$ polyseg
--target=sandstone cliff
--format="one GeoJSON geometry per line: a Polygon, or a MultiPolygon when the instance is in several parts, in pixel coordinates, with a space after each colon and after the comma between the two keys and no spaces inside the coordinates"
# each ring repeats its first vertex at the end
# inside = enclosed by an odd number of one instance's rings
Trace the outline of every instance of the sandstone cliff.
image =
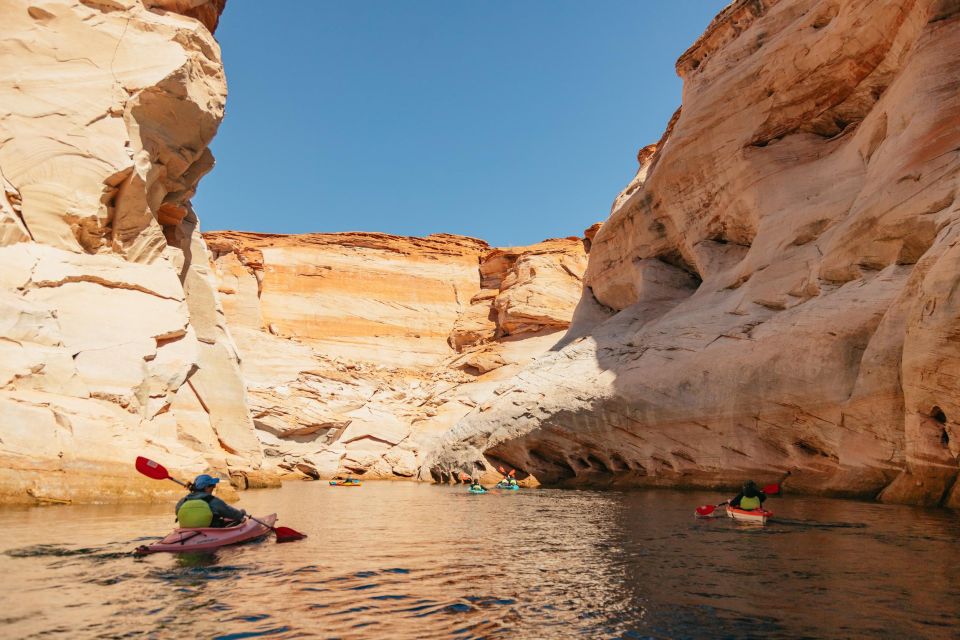
{"type": "Polygon", "coordinates": [[[132,469],[133,458],[142,452],[187,473],[211,468],[230,473],[241,486],[261,465],[261,450],[249,417],[236,352],[218,304],[205,249],[190,201],[199,180],[214,164],[208,145],[222,119],[226,90],[219,48],[212,35],[225,0],[82,0],[78,2],[0,0],[0,110],[0,501],[126,500],[167,490],[166,484],[140,479],[132,469]]]}
{"type": "Polygon", "coordinates": [[[641,150],[638,175],[616,199],[610,216],[593,238],[584,294],[565,347],[522,371],[493,404],[476,408],[443,440],[430,466],[436,479],[450,479],[459,469],[504,461],[548,483],[719,486],[794,470],[788,485],[799,491],[874,497],[889,501],[960,506],[960,485],[956,485],[960,447],[960,294],[960,203],[957,199],[960,139],[960,4],[952,0],[738,0],[725,9],[676,64],[684,83],[682,104],[659,143],[641,150]]]}
{"type": "Polygon", "coordinates": [[[205,233],[226,315],[240,351],[253,419],[270,468],[317,478],[349,473],[381,478],[417,478],[424,452],[431,450],[439,437],[474,407],[493,396],[501,382],[556,343],[569,322],[579,298],[587,258],[581,238],[550,240],[530,247],[492,249],[480,240],[450,235],[411,238],[372,233],[314,234],[295,236],[230,232],[205,233]]]}

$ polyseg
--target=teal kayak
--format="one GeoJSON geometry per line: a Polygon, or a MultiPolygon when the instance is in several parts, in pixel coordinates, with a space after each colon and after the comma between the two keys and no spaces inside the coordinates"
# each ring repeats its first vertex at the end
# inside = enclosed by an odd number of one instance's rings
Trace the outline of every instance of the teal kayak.
{"type": "Polygon", "coordinates": [[[519,485],[507,485],[497,484],[495,488],[499,489],[508,490],[519,490],[519,485]]]}
{"type": "Polygon", "coordinates": [[[482,494],[488,492],[485,490],[480,490],[468,489],[468,492],[472,494],[482,494]]]}

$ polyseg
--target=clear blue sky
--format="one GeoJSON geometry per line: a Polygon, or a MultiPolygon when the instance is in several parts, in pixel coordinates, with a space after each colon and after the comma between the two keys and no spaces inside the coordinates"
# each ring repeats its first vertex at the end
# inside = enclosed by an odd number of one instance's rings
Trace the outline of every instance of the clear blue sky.
{"type": "Polygon", "coordinates": [[[258,0],[230,0],[218,30],[229,86],[226,117],[212,146],[218,166],[202,180],[194,203],[204,230],[225,229],[285,233],[326,232],[357,230],[413,235],[447,232],[479,237],[496,246],[529,244],[545,238],[580,234],[584,228],[607,217],[612,200],[635,173],[637,149],[658,139],[680,100],[681,84],[673,69],[677,57],[695,40],[728,0],[303,0],[281,3],[258,0]]]}

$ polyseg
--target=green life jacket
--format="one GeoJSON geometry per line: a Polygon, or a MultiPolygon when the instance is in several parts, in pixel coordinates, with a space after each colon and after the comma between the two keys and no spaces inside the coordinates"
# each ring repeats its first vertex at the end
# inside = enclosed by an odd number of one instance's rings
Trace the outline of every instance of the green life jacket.
{"type": "Polygon", "coordinates": [[[739,508],[743,510],[755,510],[761,508],[761,501],[759,497],[747,497],[745,496],[740,499],[739,508]]]}
{"type": "Polygon", "coordinates": [[[177,512],[177,518],[181,528],[202,528],[211,526],[213,518],[213,513],[207,501],[203,499],[194,499],[185,501],[177,512]]]}

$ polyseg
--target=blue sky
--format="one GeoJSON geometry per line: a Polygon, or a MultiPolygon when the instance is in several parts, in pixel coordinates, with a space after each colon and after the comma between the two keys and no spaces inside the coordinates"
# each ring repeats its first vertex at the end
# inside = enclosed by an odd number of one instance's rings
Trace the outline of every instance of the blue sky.
{"type": "Polygon", "coordinates": [[[635,173],[637,149],[658,139],[680,100],[681,84],[674,71],[675,59],[698,37],[727,0],[304,0],[280,4],[258,0],[231,0],[216,33],[222,47],[229,88],[226,117],[212,146],[218,166],[202,180],[194,203],[204,230],[225,229],[282,233],[373,231],[419,236],[440,232],[477,236],[496,246],[531,244],[545,238],[580,234],[584,228],[607,217],[611,201],[635,173]]]}

